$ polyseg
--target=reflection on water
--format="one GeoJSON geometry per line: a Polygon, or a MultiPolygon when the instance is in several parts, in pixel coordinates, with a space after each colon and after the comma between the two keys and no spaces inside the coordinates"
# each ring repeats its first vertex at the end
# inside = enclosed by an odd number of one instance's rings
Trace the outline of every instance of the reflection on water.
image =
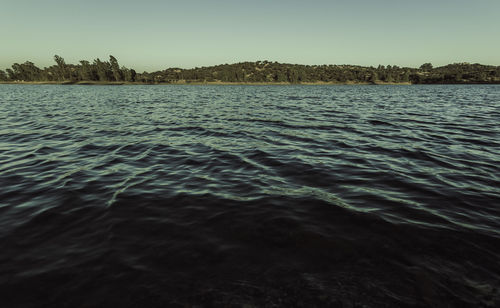
{"type": "Polygon", "coordinates": [[[14,307],[67,306],[99,307],[104,306],[140,307],[173,306],[276,306],[331,307],[476,306],[493,307],[500,304],[500,238],[500,166],[500,88],[496,86],[98,86],[38,86],[0,85],[0,303],[14,307]]]}

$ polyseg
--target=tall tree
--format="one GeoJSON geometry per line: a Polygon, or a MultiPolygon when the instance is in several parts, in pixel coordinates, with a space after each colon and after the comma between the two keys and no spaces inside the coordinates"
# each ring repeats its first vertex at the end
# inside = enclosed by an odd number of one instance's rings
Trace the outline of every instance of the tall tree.
{"type": "Polygon", "coordinates": [[[83,80],[88,81],[93,80],[92,72],[92,68],[90,63],[89,62],[85,60],[81,60],[80,62],[81,64],[80,68],[79,73],[80,80],[83,80]]]}
{"type": "Polygon", "coordinates": [[[134,69],[130,69],[130,80],[131,82],[135,82],[136,80],[137,73],[136,72],[134,69]]]}
{"type": "Polygon", "coordinates": [[[58,68],[58,80],[64,80],[68,77],[67,70],[67,66],[64,59],[61,57],[57,55],[55,55],[54,58],[58,68]]]}
{"type": "Polygon", "coordinates": [[[122,71],[121,71],[117,60],[114,56],[110,55],[110,60],[111,68],[113,75],[115,81],[123,81],[123,75],[122,71]]]}
{"type": "Polygon", "coordinates": [[[101,61],[98,57],[94,62],[99,81],[110,81],[110,77],[111,70],[110,72],[110,67],[109,63],[101,61]]]}

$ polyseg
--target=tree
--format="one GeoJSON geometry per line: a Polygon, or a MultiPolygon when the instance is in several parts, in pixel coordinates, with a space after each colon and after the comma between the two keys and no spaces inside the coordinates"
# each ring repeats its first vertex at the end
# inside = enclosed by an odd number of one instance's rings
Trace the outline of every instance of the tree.
{"type": "Polygon", "coordinates": [[[298,74],[298,78],[299,82],[305,82],[307,79],[307,75],[303,69],[299,69],[298,74]]]}
{"type": "Polygon", "coordinates": [[[402,82],[408,82],[410,81],[409,76],[410,78],[410,74],[409,71],[405,71],[401,79],[402,82]]]}
{"type": "Polygon", "coordinates": [[[23,73],[21,65],[17,63],[15,63],[11,66],[12,68],[12,74],[13,78],[11,79],[20,80],[24,80],[25,78],[24,73],[23,73]]]}
{"type": "Polygon", "coordinates": [[[111,69],[110,64],[106,62],[101,61],[98,57],[95,61],[94,59],[94,65],[95,65],[99,81],[110,81],[111,69]]]}
{"type": "Polygon", "coordinates": [[[122,72],[124,81],[129,82],[131,81],[131,71],[127,68],[123,66],[122,66],[121,70],[122,72]]]}
{"type": "Polygon", "coordinates": [[[137,75],[135,70],[134,69],[130,69],[130,76],[131,76],[130,80],[131,82],[135,82],[136,80],[136,75],[137,75]]]}
{"type": "Polygon", "coordinates": [[[294,68],[290,68],[287,70],[288,80],[291,83],[298,83],[298,73],[296,69],[294,68]]]}
{"type": "Polygon", "coordinates": [[[80,61],[81,65],[79,72],[79,74],[80,80],[84,80],[86,81],[93,80],[91,64],[87,61],[86,60],[82,60],[80,61]]]}
{"type": "Polygon", "coordinates": [[[57,55],[55,55],[54,58],[58,68],[58,80],[65,80],[67,77],[67,67],[65,62],[63,58],[57,55]]]}
{"type": "Polygon", "coordinates": [[[394,82],[394,80],[392,75],[390,72],[386,74],[385,79],[386,82],[390,83],[394,82]]]}
{"type": "Polygon", "coordinates": [[[113,76],[115,81],[123,81],[123,75],[122,71],[121,71],[117,60],[114,56],[110,55],[110,63],[113,76]]]}
{"type": "Polygon", "coordinates": [[[29,80],[34,81],[40,81],[41,73],[41,69],[36,66],[33,62],[26,61],[23,65],[24,69],[26,72],[29,79],[29,80]]]}
{"type": "Polygon", "coordinates": [[[433,65],[430,63],[425,63],[421,65],[420,68],[421,70],[426,71],[431,71],[433,69],[433,65]]]}
{"type": "Polygon", "coordinates": [[[123,66],[122,66],[121,70],[122,72],[124,81],[130,82],[134,82],[136,77],[136,71],[132,69],[129,69],[123,66]]]}
{"type": "Polygon", "coordinates": [[[17,79],[15,74],[12,69],[7,68],[6,71],[8,75],[8,79],[11,80],[15,80],[17,79]]]}
{"type": "Polygon", "coordinates": [[[32,62],[26,61],[26,62],[21,64],[15,63],[12,66],[12,73],[13,79],[17,80],[32,81],[37,81],[41,79],[41,70],[37,67],[32,62]]]}
{"type": "Polygon", "coordinates": [[[8,79],[8,77],[5,71],[1,70],[0,71],[0,81],[7,81],[8,79]]]}
{"type": "Polygon", "coordinates": [[[280,70],[276,72],[274,76],[274,80],[277,82],[285,82],[287,81],[287,77],[285,73],[280,70]]]}

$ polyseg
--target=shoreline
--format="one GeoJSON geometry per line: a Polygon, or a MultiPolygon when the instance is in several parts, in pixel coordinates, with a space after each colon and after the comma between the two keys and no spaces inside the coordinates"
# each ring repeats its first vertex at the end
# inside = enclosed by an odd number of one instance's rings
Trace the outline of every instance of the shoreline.
{"type": "Polygon", "coordinates": [[[271,62],[269,61],[242,62],[190,68],[185,69],[176,67],[172,67],[151,72],[138,72],[132,68],[119,65],[118,60],[110,54],[109,61],[103,61],[99,59],[92,61],[81,60],[79,64],[67,64],[62,57],[54,55],[55,62],[52,66],[40,68],[30,61],[12,64],[12,68],[0,69],[0,83],[19,84],[55,84],[96,85],[245,85],[399,85],[422,84],[500,84],[500,66],[467,63],[467,62],[449,64],[444,66],[433,67],[431,63],[425,63],[418,68],[380,65],[376,67],[344,64],[340,65],[325,64],[321,65],[311,65],[271,62]]]}
{"type": "Polygon", "coordinates": [[[491,85],[500,84],[495,82],[487,83],[423,83],[399,82],[398,83],[392,82],[378,82],[373,83],[369,82],[306,82],[299,83],[279,82],[223,82],[219,81],[203,82],[196,81],[190,82],[186,81],[153,83],[137,82],[111,82],[89,81],[10,81],[0,81],[0,84],[27,85],[113,85],[117,86],[124,85],[249,85],[258,86],[281,85],[361,85],[406,85],[404,86],[413,85],[449,85],[453,84],[468,85],[491,85]]]}
{"type": "Polygon", "coordinates": [[[135,82],[129,82],[121,81],[119,82],[97,81],[24,81],[0,81],[0,84],[9,84],[32,85],[411,85],[410,82],[395,83],[375,82],[377,83],[363,82],[304,82],[300,83],[280,82],[232,82],[212,81],[208,82],[192,81],[161,82],[157,83],[135,82]]]}

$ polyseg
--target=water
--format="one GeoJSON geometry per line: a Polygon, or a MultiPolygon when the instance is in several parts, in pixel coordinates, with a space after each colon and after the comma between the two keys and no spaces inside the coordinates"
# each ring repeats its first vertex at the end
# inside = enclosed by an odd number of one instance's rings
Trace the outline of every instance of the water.
{"type": "Polygon", "coordinates": [[[500,86],[108,86],[0,85],[0,304],[4,307],[138,307],[185,306],[372,307],[492,307],[500,305],[500,86]]]}

